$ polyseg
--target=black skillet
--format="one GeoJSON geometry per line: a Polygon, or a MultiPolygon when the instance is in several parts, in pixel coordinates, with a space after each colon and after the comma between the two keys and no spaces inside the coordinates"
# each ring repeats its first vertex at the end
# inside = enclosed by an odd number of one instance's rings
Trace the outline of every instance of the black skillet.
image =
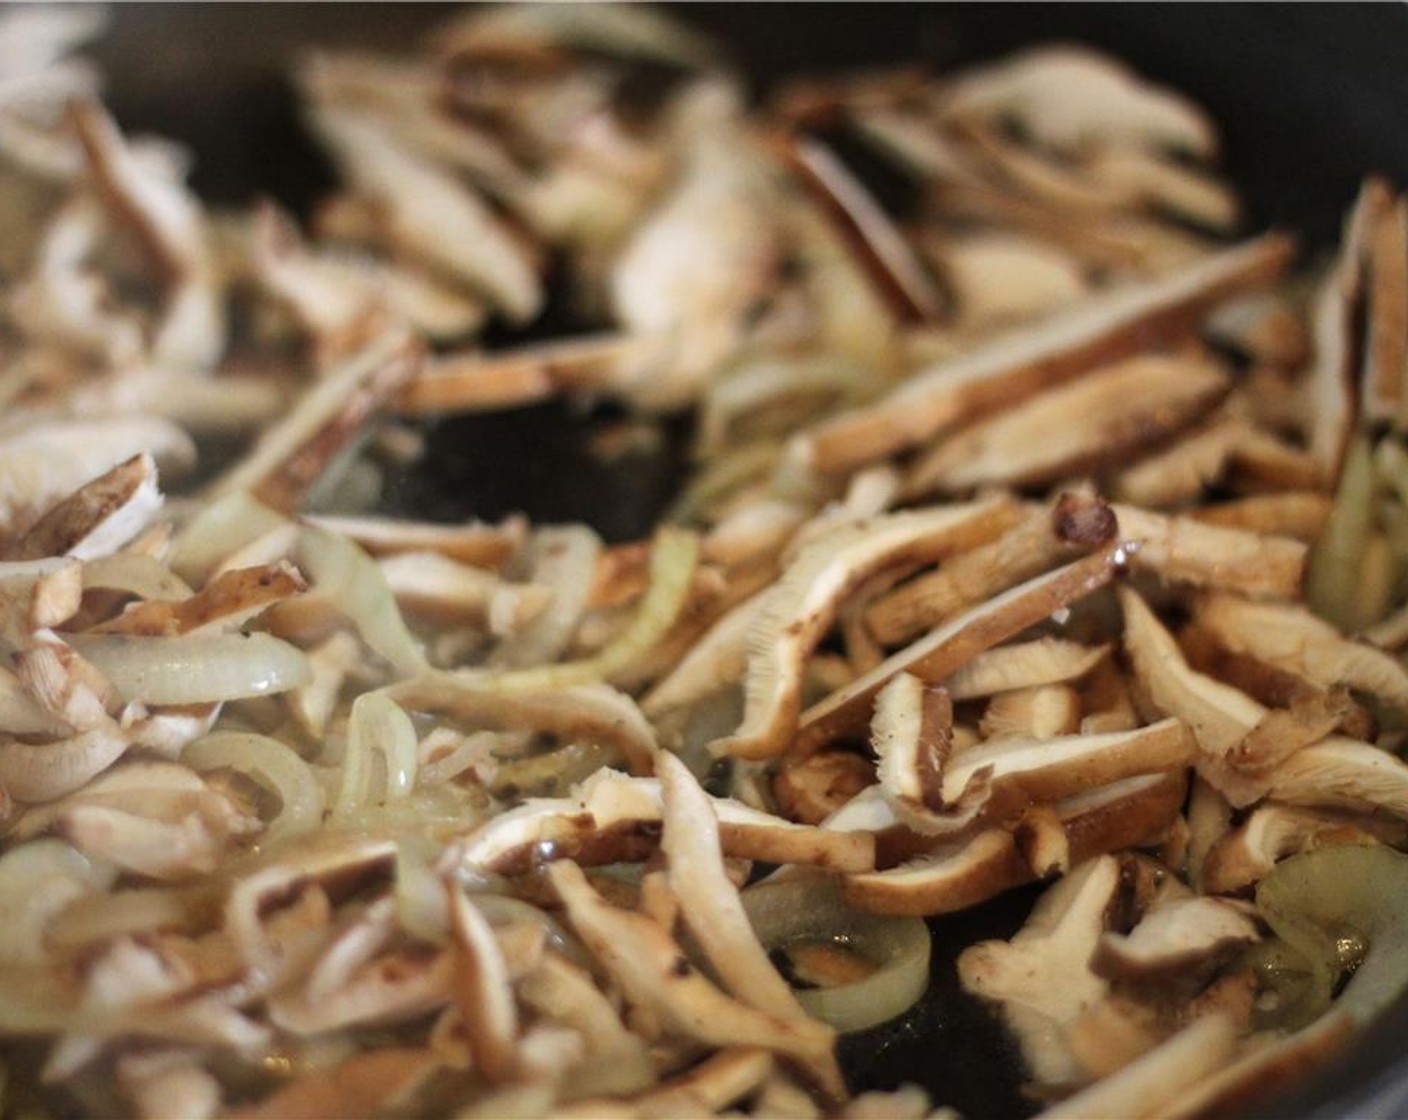
{"type": "MultiPolygon", "coordinates": [[[[1363,174],[1377,170],[1408,186],[1408,6],[1396,4],[924,5],[697,4],[675,9],[684,19],[717,34],[760,89],[785,75],[916,61],[942,68],[992,58],[1040,41],[1081,40],[1121,56],[1141,71],[1188,93],[1212,111],[1226,138],[1225,166],[1248,200],[1248,229],[1278,224],[1300,232],[1312,253],[1333,243],[1341,216],[1363,174]]],[[[132,5],[114,8],[112,33],[96,52],[110,77],[109,101],[124,125],[174,136],[193,146],[198,158],[194,181],[202,197],[235,204],[266,192],[301,210],[331,183],[328,170],[299,128],[285,72],[297,53],[313,44],[409,49],[448,9],[431,5],[132,5]]],[[[539,520],[586,519],[612,540],[642,536],[669,499],[682,471],[683,422],[665,451],[601,466],[587,448],[590,434],[613,417],[577,415],[555,406],[445,423],[431,430],[429,459],[393,485],[388,501],[401,513],[444,518],[495,517],[520,508],[539,520]]],[[[843,1042],[843,1062],[856,1089],[918,1082],[974,1120],[1028,1115],[1034,1109],[1017,1092],[1012,1054],[991,1020],[958,991],[948,963],[959,948],[983,937],[1006,936],[1019,925],[1034,894],[1025,890],[974,911],[933,921],[937,964],[930,996],[902,1022],[843,1042]]],[[[1400,1000],[1333,1070],[1286,1090],[1254,1111],[1260,1117],[1408,1117],[1408,1000],[1400,1000]]],[[[572,326],[549,318],[533,334],[549,335],[572,326]]]]}

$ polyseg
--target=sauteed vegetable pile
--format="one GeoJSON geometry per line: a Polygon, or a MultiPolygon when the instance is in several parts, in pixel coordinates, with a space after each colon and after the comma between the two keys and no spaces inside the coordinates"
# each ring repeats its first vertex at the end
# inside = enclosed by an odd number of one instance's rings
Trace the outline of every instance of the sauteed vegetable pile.
{"type": "Polygon", "coordinates": [[[1051,1116],[1185,1117],[1236,1110],[1336,1054],[1408,979],[1408,763],[1408,200],[1377,179],[1364,183],[1333,260],[1300,261],[1288,232],[1243,233],[1235,193],[1217,176],[1217,128],[1196,105],[1081,47],[1052,45],[974,71],[880,71],[798,83],[755,105],[718,46],[645,7],[494,7],[454,16],[414,57],[314,53],[296,73],[307,123],[337,167],[340,186],[310,214],[208,208],[186,187],[187,152],[112,120],[81,46],[103,29],[100,11],[56,6],[0,14],[0,1047],[8,1112],[109,1116],[930,1116],[945,1103],[912,1086],[851,1096],[834,1055],[838,1036],[902,1016],[927,988],[930,920],[1038,881],[1049,885],[1020,933],[964,950],[956,970],[1018,1042],[1031,1101],[1051,1116]],[[410,522],[386,512],[385,482],[421,455],[432,419],[562,398],[627,415],[598,450],[626,458],[692,411],[691,477],[650,539],[609,545],[584,524],[410,522]],[[505,348],[482,340],[536,320],[561,300],[581,332],[505,348]],[[913,206],[883,204],[870,170],[905,181],[913,206]]]}

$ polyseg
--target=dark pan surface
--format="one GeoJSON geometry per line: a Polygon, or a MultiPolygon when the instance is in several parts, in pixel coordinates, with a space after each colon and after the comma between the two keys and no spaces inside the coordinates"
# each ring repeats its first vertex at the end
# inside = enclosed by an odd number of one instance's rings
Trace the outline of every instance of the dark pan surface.
{"type": "MultiPolygon", "coordinates": [[[[1399,4],[923,5],[694,4],[676,14],[717,34],[761,89],[790,74],[919,61],[940,69],[995,57],[1041,41],[1076,40],[1107,49],[1152,77],[1185,91],[1210,109],[1226,137],[1226,167],[1248,201],[1248,227],[1276,224],[1302,232],[1311,251],[1331,245],[1359,179],[1374,170],[1408,185],[1408,7],[1399,4]]],[[[267,192],[300,211],[332,182],[327,166],[301,132],[285,71],[298,54],[314,44],[408,49],[447,9],[433,5],[130,5],[115,9],[113,33],[96,52],[110,77],[110,102],[124,126],[178,136],[197,152],[196,186],[203,197],[236,204],[267,192]]],[[[430,430],[428,460],[392,485],[389,500],[400,512],[441,518],[494,517],[520,509],[539,520],[585,519],[615,541],[643,535],[670,498],[683,470],[687,421],[673,424],[662,450],[600,465],[589,450],[594,433],[619,419],[606,412],[583,416],[557,405],[447,422],[430,430]]],[[[1014,1059],[995,1024],[958,990],[948,963],[960,947],[985,937],[1008,936],[1020,923],[1033,896],[1028,890],[962,915],[933,920],[937,965],[929,999],[904,1021],[843,1043],[847,1071],[858,1090],[916,1080],[969,1117],[1014,1117],[1033,1111],[1015,1090],[1014,1059]]],[[[1257,1112],[1268,1117],[1398,1117],[1408,1115],[1408,1065],[1400,1041],[1408,1036],[1408,1001],[1401,1000],[1337,1068],[1257,1112]]],[[[533,333],[561,333],[565,325],[549,316],[533,333]]]]}

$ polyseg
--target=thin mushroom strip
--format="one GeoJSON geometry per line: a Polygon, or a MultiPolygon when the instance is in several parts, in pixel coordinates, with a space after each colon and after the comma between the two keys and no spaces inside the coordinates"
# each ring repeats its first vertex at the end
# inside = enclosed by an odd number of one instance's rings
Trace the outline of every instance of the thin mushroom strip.
{"type": "MultiPolygon", "coordinates": [[[[767,102],[753,99],[723,45],[638,4],[472,8],[410,52],[314,49],[287,76],[333,175],[321,198],[205,206],[187,182],[193,155],[176,142],[128,133],[97,101],[101,74],[80,52],[105,26],[99,10],[13,6],[0,11],[0,1054],[6,1115],[96,1117],[934,1117],[976,1076],[925,1033],[952,980],[993,1011],[1021,1059],[1015,1078],[1054,1115],[1237,1115],[1342,1050],[1408,983],[1402,890],[1408,839],[1408,197],[1385,178],[1363,184],[1328,265],[1296,263],[1291,233],[1245,228],[1243,202],[1218,171],[1218,130],[1199,107],[1085,47],[1048,47],[950,74],[907,69],[779,82],[767,102]],[[679,465],[684,479],[659,524],[622,541],[574,509],[435,523],[424,508],[497,509],[479,454],[439,498],[404,473],[461,434],[440,420],[528,407],[586,418],[583,480],[634,478],[641,452],[679,465]],[[933,1052],[925,1090],[893,1082],[875,1031],[895,1031],[933,1052]],[[1007,893],[1041,895],[1015,934],[954,946],[1007,893]]],[[[538,448],[499,472],[541,474],[538,448]]]]}

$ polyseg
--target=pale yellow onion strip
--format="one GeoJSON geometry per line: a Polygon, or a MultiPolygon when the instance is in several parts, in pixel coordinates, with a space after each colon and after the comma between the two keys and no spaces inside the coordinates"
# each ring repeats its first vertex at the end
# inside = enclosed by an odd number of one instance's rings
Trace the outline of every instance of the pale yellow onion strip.
{"type": "Polygon", "coordinates": [[[673,626],[685,604],[698,558],[699,544],[696,534],[667,525],[657,532],[651,551],[649,586],[628,629],[593,656],[575,661],[489,674],[467,674],[487,688],[499,692],[532,692],[605,680],[629,666],[659,643],[673,626]]]}
{"type": "Polygon", "coordinates": [[[878,966],[872,975],[852,983],[797,992],[797,998],[807,1012],[843,1032],[864,1030],[902,1015],[920,1000],[928,986],[931,943],[928,929],[922,918],[878,916],[855,909],[843,901],[833,882],[818,875],[758,884],[742,892],[741,903],[759,939],[767,949],[780,949],[799,942],[839,943],[878,966]]]}
{"type": "Polygon", "coordinates": [[[383,692],[371,692],[358,697],[352,706],[339,788],[333,806],[334,814],[344,815],[369,804],[376,804],[404,797],[414,788],[417,765],[417,742],[414,726],[406,712],[383,692]],[[381,761],[379,775],[376,767],[377,758],[381,761]]]}
{"type": "Polygon", "coordinates": [[[738,999],[760,1010],[784,1019],[802,1019],[806,1015],[753,932],[734,886],[725,873],[713,803],[681,760],[662,750],[655,763],[661,786],[663,829],[661,845],[667,861],[670,888],[681,901],[682,916],[725,985],[738,999]]]}
{"type": "Polygon", "coordinates": [[[278,813],[267,825],[263,838],[270,843],[310,832],[321,825],[325,800],[323,790],[312,769],[292,748],[268,736],[239,732],[216,732],[193,742],[184,751],[181,761],[201,773],[220,768],[229,768],[247,775],[274,794],[281,801],[278,813]]]}
{"type": "Polygon", "coordinates": [[[345,612],[368,647],[389,663],[399,678],[413,677],[428,671],[429,665],[415,638],[407,627],[381,569],[367,553],[351,541],[335,533],[306,526],[300,534],[297,555],[300,567],[309,577],[316,592],[345,612]]]}
{"type": "Polygon", "coordinates": [[[269,634],[257,633],[168,637],[132,637],[121,635],[72,635],[71,644],[106,677],[124,698],[154,704],[182,705],[277,694],[308,684],[313,679],[310,665],[303,651],[269,634]]]}
{"type": "Polygon", "coordinates": [[[134,552],[119,552],[86,561],[81,572],[84,591],[98,589],[124,592],[148,601],[177,601],[190,597],[192,588],[155,558],[134,552]]]}
{"type": "Polygon", "coordinates": [[[593,530],[581,524],[541,528],[533,534],[530,551],[533,558],[531,577],[533,584],[550,590],[553,595],[546,608],[494,651],[494,664],[511,668],[536,666],[555,661],[562,655],[574,637],[587,605],[602,549],[601,539],[593,530]]]}

